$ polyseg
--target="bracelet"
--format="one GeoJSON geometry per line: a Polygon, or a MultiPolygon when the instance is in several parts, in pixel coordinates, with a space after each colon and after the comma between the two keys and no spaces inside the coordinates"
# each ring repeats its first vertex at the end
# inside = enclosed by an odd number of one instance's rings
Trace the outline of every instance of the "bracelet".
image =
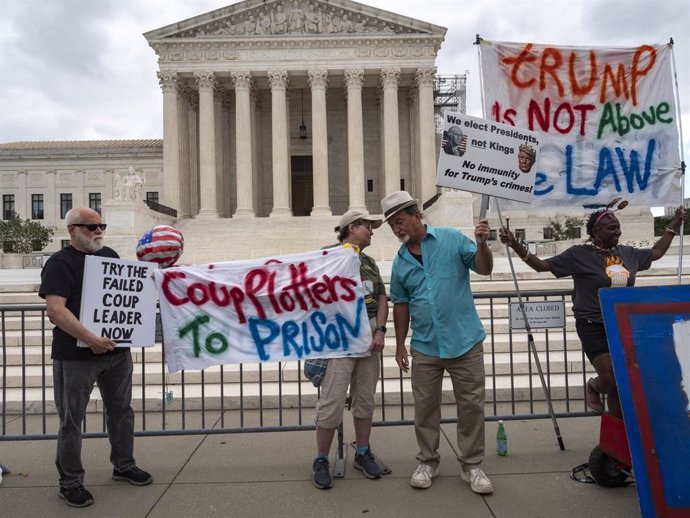
{"type": "Polygon", "coordinates": [[[678,235],[678,232],[669,227],[668,226],[665,230],[665,232],[669,232],[673,234],[674,235],[678,235]]]}
{"type": "Polygon", "coordinates": [[[522,261],[525,262],[527,261],[532,254],[530,252],[528,248],[527,248],[524,256],[519,256],[522,261]]]}

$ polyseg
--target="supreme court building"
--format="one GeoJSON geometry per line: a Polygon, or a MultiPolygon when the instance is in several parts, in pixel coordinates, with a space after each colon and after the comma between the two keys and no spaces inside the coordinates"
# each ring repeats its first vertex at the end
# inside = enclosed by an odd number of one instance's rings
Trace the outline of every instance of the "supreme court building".
{"type": "MultiPolygon", "coordinates": [[[[163,139],[131,140],[24,142],[0,143],[0,192],[3,204],[0,218],[22,217],[37,220],[56,231],[50,250],[58,249],[67,239],[63,216],[74,206],[88,206],[103,213],[109,224],[109,238],[121,236],[123,249],[131,250],[143,231],[158,223],[174,224],[184,231],[191,248],[208,250],[195,259],[208,262],[224,254],[226,238],[216,236],[207,243],[189,242],[191,238],[232,232],[234,243],[243,232],[251,235],[243,246],[254,257],[286,249],[278,222],[298,227],[299,240],[323,230],[308,246],[318,247],[329,242],[336,217],[353,208],[381,214],[380,200],[393,191],[408,190],[420,203],[430,224],[456,226],[470,235],[479,211],[480,196],[436,187],[436,163],[440,146],[438,111],[443,107],[465,112],[465,76],[453,76],[452,102],[444,102],[443,78],[436,75],[436,60],[447,29],[347,0],[247,0],[145,33],[144,37],[158,57],[158,70],[151,70],[152,81],[158,76],[163,102],[163,139]],[[120,186],[133,178],[143,188],[139,199],[132,200],[120,186]],[[221,221],[211,228],[209,219],[221,221]]],[[[517,235],[528,241],[551,240],[550,218],[565,214],[563,210],[538,211],[528,208],[506,212],[517,235]]],[[[626,234],[652,237],[652,219],[648,207],[627,208],[626,234]]],[[[380,257],[388,257],[398,248],[396,239],[386,245],[383,233],[377,234],[376,245],[384,242],[380,257]]],[[[585,212],[574,210],[574,215],[584,218],[585,212]]]]}
{"type": "Polygon", "coordinates": [[[380,199],[394,191],[406,189],[423,202],[435,197],[437,145],[434,124],[434,100],[435,60],[447,29],[347,0],[248,0],[143,34],[158,56],[158,76],[163,95],[163,191],[159,200],[185,218],[274,217],[341,214],[351,208],[380,213],[380,199]]]}

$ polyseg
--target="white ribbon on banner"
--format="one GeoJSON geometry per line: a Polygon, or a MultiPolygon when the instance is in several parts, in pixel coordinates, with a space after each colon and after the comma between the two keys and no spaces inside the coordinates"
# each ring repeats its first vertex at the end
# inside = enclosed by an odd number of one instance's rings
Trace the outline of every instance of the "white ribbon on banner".
{"type": "Polygon", "coordinates": [[[360,260],[353,248],[338,247],[330,249],[264,259],[218,263],[208,265],[177,267],[154,271],[154,277],[159,294],[167,366],[170,372],[186,369],[203,369],[211,365],[253,362],[268,362],[368,355],[371,336],[360,275],[360,260]]]}

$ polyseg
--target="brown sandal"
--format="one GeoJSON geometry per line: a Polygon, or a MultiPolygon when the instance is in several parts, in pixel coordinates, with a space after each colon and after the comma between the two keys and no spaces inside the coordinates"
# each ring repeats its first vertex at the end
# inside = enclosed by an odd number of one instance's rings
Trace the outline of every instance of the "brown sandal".
{"type": "Polygon", "coordinates": [[[588,408],[594,413],[600,416],[604,411],[604,407],[601,398],[600,394],[596,391],[592,385],[593,378],[590,378],[586,384],[586,399],[588,408]]]}

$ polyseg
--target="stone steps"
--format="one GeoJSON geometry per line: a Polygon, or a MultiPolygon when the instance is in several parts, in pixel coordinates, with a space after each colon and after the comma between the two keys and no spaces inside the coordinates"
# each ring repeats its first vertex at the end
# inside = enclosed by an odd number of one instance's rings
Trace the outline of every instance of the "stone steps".
{"type": "MultiPolygon", "coordinates": [[[[233,384],[242,382],[249,383],[257,383],[260,379],[264,382],[297,381],[302,377],[300,365],[296,360],[282,363],[242,364],[242,368],[237,364],[210,367],[202,371],[185,371],[184,376],[185,382],[200,383],[202,378],[208,383],[226,383],[233,384]]],[[[536,371],[536,366],[529,352],[502,353],[485,354],[484,361],[487,375],[495,374],[501,376],[513,374],[525,374],[536,371]]],[[[52,369],[50,364],[22,365],[5,365],[7,388],[27,387],[34,388],[43,386],[52,387],[52,369]]],[[[146,384],[181,383],[183,376],[181,372],[167,373],[162,363],[148,360],[144,363],[135,363],[133,378],[135,386],[145,380],[146,384]]],[[[548,359],[550,373],[582,372],[583,364],[578,354],[568,355],[567,362],[563,351],[552,351],[540,355],[540,361],[544,370],[548,359]]],[[[394,379],[399,377],[399,370],[392,350],[383,357],[384,378],[394,379]]]]}
{"type": "MultiPolygon", "coordinates": [[[[40,345],[28,345],[23,348],[17,344],[20,336],[16,336],[13,344],[7,344],[4,354],[0,353],[0,358],[5,366],[19,366],[23,364],[29,366],[45,364],[50,366],[50,338],[46,337],[46,345],[43,349],[40,345]]],[[[525,353],[530,349],[525,332],[515,332],[512,336],[512,345],[508,335],[489,335],[484,343],[485,354],[489,354],[493,351],[499,354],[512,352],[517,353],[525,353]]],[[[567,350],[570,359],[576,358],[580,358],[581,349],[579,340],[575,332],[566,332],[564,343],[561,330],[550,330],[549,335],[549,351],[554,352],[567,350]]],[[[134,363],[141,363],[142,356],[146,358],[146,363],[160,363],[162,359],[162,353],[160,344],[142,351],[138,348],[132,348],[134,363]]],[[[545,353],[547,348],[546,332],[534,331],[533,335],[536,349],[540,353],[545,353]]],[[[395,356],[395,343],[394,338],[386,338],[385,356],[395,356]]]]}
{"type": "MultiPolygon", "coordinates": [[[[245,384],[240,394],[239,384],[207,384],[203,386],[197,383],[174,384],[147,386],[144,393],[141,385],[133,386],[133,408],[140,412],[144,406],[147,411],[160,411],[164,407],[171,411],[181,410],[184,391],[184,409],[189,410],[199,410],[203,407],[208,410],[219,409],[222,400],[225,409],[282,408],[313,408],[317,398],[317,390],[307,381],[285,381],[281,383],[245,384]],[[164,394],[168,391],[172,391],[172,400],[168,400],[164,394]]],[[[486,402],[545,401],[538,374],[522,374],[511,377],[486,377],[486,402]]],[[[24,413],[29,414],[55,413],[51,388],[30,387],[26,388],[7,388],[4,406],[6,414],[24,413]]],[[[581,400],[583,396],[584,377],[582,373],[555,374],[550,377],[552,400],[564,400],[567,395],[571,402],[581,400]]],[[[380,381],[377,392],[378,405],[384,400],[386,405],[400,405],[401,383],[399,378],[380,381]]],[[[402,378],[403,404],[412,405],[412,398],[409,375],[402,378]]],[[[99,412],[103,409],[99,391],[93,391],[88,412],[99,412]]],[[[446,377],[443,382],[443,402],[453,402],[451,379],[446,377]]]]}

